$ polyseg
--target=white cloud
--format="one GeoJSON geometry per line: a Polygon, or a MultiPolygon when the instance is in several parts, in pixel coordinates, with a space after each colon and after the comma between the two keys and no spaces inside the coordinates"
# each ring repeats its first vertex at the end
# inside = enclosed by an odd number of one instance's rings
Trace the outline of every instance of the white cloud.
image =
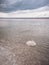
{"type": "Polygon", "coordinates": [[[0,12],[0,17],[11,17],[9,18],[14,17],[12,18],[17,17],[19,17],[17,18],[22,17],[49,17],[49,10],[47,6],[44,7],[32,10],[21,10],[13,12],[8,13],[4,13],[0,12]]]}

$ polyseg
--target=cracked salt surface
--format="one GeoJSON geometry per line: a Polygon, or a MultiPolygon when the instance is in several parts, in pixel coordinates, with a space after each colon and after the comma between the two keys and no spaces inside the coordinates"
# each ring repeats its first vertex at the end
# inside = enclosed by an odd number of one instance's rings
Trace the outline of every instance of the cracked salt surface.
{"type": "Polygon", "coordinates": [[[0,64],[4,63],[2,64],[7,65],[9,64],[10,65],[16,65],[16,61],[14,57],[15,56],[12,52],[5,48],[1,46],[0,47],[0,56],[1,60],[0,58],[0,64]]]}

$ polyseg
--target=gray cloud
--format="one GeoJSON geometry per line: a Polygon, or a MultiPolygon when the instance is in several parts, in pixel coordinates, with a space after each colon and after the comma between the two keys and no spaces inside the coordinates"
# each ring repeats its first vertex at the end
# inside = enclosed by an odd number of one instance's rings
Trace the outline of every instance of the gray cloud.
{"type": "Polygon", "coordinates": [[[17,10],[21,10],[34,9],[38,8],[48,5],[49,7],[49,0],[0,0],[0,11],[5,12],[9,12],[17,10]]]}

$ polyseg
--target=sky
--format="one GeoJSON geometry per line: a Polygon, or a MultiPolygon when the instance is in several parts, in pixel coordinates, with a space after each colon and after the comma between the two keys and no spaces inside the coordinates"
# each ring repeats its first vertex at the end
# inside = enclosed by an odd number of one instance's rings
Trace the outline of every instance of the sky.
{"type": "Polygon", "coordinates": [[[0,0],[0,17],[41,17],[39,16],[44,17],[49,17],[49,0],[0,0]]]}

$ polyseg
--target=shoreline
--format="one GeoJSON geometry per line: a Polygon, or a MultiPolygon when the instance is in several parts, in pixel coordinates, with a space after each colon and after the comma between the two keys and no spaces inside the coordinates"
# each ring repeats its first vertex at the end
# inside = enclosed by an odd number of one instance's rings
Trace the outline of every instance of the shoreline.
{"type": "Polygon", "coordinates": [[[37,17],[33,18],[34,17],[31,18],[27,17],[29,18],[26,17],[22,18],[24,17],[20,18],[22,17],[18,18],[6,18],[0,17],[0,19],[49,19],[49,17],[39,17],[35,18],[37,17]]]}

